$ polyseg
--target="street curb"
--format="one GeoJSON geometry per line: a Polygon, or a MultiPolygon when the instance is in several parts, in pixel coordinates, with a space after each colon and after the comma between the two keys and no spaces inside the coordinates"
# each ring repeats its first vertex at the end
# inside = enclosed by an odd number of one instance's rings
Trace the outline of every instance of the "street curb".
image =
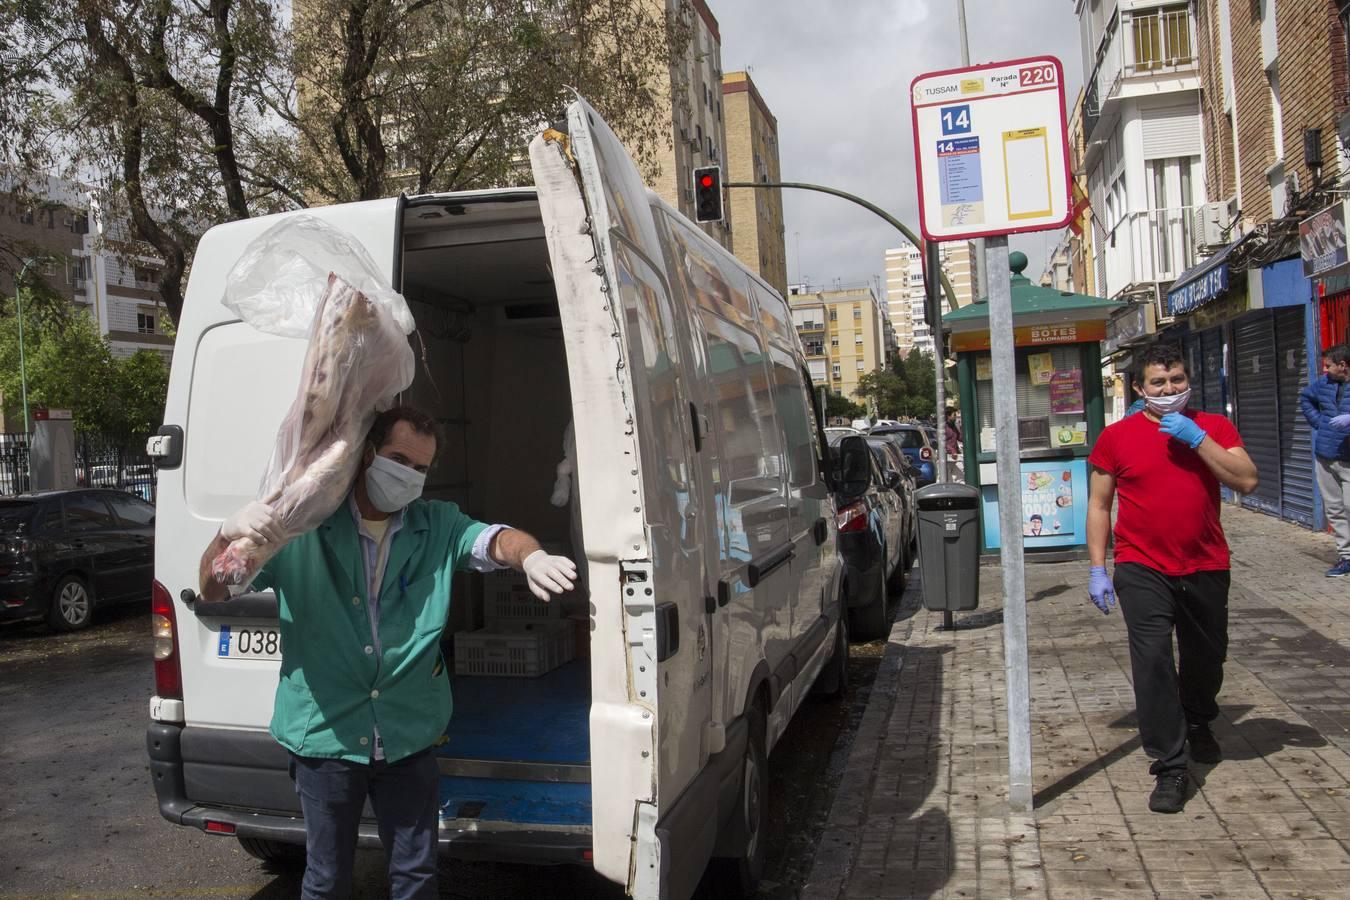
{"type": "MultiPolygon", "coordinates": [[[[870,689],[868,700],[832,803],[826,825],[816,849],[810,873],[798,896],[803,900],[836,900],[851,874],[861,838],[885,731],[898,694],[898,687],[905,660],[906,642],[912,632],[913,614],[893,624],[882,660],[870,689]]],[[[901,602],[902,613],[912,598],[916,602],[921,589],[916,566],[907,580],[901,602]]]]}

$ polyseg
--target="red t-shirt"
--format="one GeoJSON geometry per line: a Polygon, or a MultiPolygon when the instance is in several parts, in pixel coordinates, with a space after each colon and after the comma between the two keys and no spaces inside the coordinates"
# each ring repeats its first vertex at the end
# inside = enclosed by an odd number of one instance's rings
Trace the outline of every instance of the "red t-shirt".
{"type": "MultiPolygon", "coordinates": [[[[1114,475],[1119,508],[1115,529],[1115,563],[1140,563],[1172,577],[1202,571],[1225,570],[1230,567],[1229,548],[1219,520],[1220,482],[1196,452],[1161,430],[1158,424],[1141,411],[1105,428],[1088,459],[1091,465],[1114,475]]],[[[1192,419],[1224,449],[1242,446],[1241,436],[1225,416],[1189,410],[1183,413],[1192,419]]]]}

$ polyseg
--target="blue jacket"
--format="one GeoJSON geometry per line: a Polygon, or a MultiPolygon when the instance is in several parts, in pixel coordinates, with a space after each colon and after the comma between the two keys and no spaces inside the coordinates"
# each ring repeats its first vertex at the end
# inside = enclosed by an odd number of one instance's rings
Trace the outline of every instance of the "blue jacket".
{"type": "Polygon", "coordinates": [[[1305,417],[1315,431],[1314,452],[1317,457],[1332,460],[1350,460],[1350,429],[1338,429],[1330,426],[1330,419],[1340,414],[1350,414],[1350,383],[1340,384],[1331,381],[1323,374],[1300,392],[1300,406],[1305,417]],[[1337,400],[1338,386],[1341,395],[1339,404],[1337,400]]]}

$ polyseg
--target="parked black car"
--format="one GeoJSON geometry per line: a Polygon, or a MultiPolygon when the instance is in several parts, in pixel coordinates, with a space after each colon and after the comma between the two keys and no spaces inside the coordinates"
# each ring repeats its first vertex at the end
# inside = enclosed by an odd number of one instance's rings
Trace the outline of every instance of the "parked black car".
{"type": "Polygon", "coordinates": [[[901,591],[909,568],[916,557],[918,528],[917,523],[917,509],[913,493],[918,488],[918,473],[913,465],[896,443],[882,436],[868,436],[866,439],[876,455],[887,481],[898,500],[901,516],[901,562],[892,575],[891,589],[896,592],[901,591]],[[898,475],[898,479],[891,478],[892,473],[898,475]]]}
{"type": "Polygon", "coordinates": [[[155,507],[130,494],[114,490],[81,489],[23,494],[0,499],[0,621],[44,616],[52,630],[75,631],[90,624],[96,606],[150,598],[152,584],[155,507]]]}
{"type": "Polygon", "coordinates": [[[889,629],[888,584],[901,564],[902,523],[897,499],[866,439],[861,436],[841,436],[834,444],[836,519],[839,552],[845,566],[845,586],[850,636],[861,641],[884,637],[889,629]]]}

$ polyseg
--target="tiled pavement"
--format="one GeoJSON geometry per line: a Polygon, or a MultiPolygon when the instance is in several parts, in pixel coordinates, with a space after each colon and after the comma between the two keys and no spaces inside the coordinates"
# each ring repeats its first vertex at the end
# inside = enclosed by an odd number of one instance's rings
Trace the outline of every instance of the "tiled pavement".
{"type": "Polygon", "coordinates": [[[1015,816],[1006,807],[1006,760],[1000,569],[982,568],[980,610],[957,616],[954,631],[941,630],[941,615],[917,610],[917,575],[913,578],[863,716],[803,898],[1022,897],[1350,898],[1350,580],[1322,576],[1336,554],[1329,538],[1260,514],[1225,506],[1224,522],[1234,554],[1228,661],[1216,733],[1226,756],[1219,765],[1193,767],[1196,786],[1183,814],[1165,817],[1146,810],[1152,782],[1136,731],[1124,624],[1118,610],[1104,618],[1086,599],[1086,563],[1027,566],[1035,811],[1015,816]]]}

